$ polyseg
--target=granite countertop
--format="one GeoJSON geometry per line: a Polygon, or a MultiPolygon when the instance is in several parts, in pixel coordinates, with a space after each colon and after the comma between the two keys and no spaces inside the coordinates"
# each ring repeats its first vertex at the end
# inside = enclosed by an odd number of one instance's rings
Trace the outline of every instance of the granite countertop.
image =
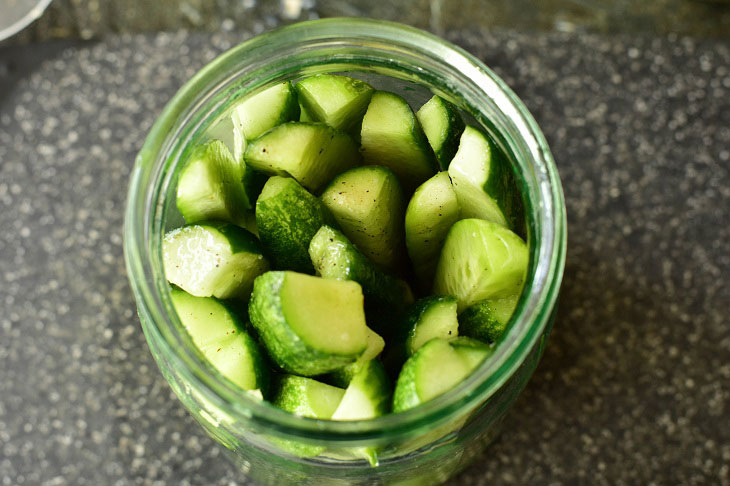
{"type": "MultiPolygon", "coordinates": [[[[557,34],[528,35],[474,30],[447,33],[447,37],[479,56],[497,71],[525,101],[546,133],[559,167],[565,189],[569,223],[568,258],[558,318],[543,361],[508,418],[498,443],[450,484],[730,484],[730,325],[728,318],[730,259],[730,47],[726,42],[557,34]]],[[[248,34],[177,34],[112,37],[100,43],[55,43],[0,50],[0,438],[0,485],[246,484],[178,403],[154,364],[138,323],[122,260],[122,216],[127,183],[134,156],[153,120],[178,87],[216,54],[246,38],[248,34]]]]}

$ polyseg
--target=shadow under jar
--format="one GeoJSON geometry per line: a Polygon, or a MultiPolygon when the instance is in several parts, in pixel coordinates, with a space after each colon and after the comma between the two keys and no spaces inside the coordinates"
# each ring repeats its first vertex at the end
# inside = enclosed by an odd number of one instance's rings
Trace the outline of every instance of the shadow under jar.
{"type": "Polygon", "coordinates": [[[170,101],[151,130],[137,159],[131,180],[125,224],[125,258],[146,340],[163,374],[187,409],[215,440],[224,446],[239,469],[262,484],[439,484],[478,456],[497,434],[499,424],[533,372],[542,353],[552,323],[565,260],[566,220],[562,189],[552,157],[542,133],[520,100],[494,73],[468,53],[428,33],[398,24],[359,19],[328,19],[297,24],[253,38],[221,55],[198,73],[170,101]],[[371,82],[375,87],[397,92],[417,106],[436,93],[458,105],[466,119],[486,131],[510,160],[523,201],[530,258],[525,286],[512,320],[496,351],[461,383],[448,392],[414,409],[366,421],[338,422],[297,417],[245,395],[206,363],[176,317],[163,271],[161,243],[164,232],[182,223],[175,205],[176,175],[190,149],[236,100],[278,82],[326,72],[345,73],[371,82]],[[313,458],[296,457],[280,446],[284,440],[326,448],[322,454],[313,458]],[[361,447],[378,447],[379,464],[374,467],[349,452],[361,447]]]}

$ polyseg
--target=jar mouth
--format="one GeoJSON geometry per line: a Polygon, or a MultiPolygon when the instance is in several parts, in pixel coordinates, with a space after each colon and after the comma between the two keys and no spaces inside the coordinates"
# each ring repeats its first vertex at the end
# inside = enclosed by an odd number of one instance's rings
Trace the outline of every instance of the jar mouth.
{"type": "MultiPolygon", "coordinates": [[[[259,35],[227,51],[202,69],[178,91],[157,119],[135,161],[129,189],[124,230],[124,248],[128,274],[147,338],[159,337],[165,358],[186,374],[191,386],[235,420],[247,423],[260,430],[312,439],[351,441],[374,439],[386,431],[391,436],[425,430],[483,402],[504,384],[520,366],[547,325],[558,295],[565,259],[566,235],[565,208],[561,184],[546,140],[525,106],[500,78],[471,54],[429,33],[397,23],[363,19],[336,18],[299,23],[259,35]],[[164,189],[171,182],[177,160],[182,158],[185,142],[206,120],[198,113],[205,106],[210,110],[220,110],[229,95],[210,88],[235,82],[240,93],[247,93],[271,81],[270,60],[284,64],[289,61],[277,57],[275,51],[285,45],[299,53],[297,68],[307,64],[307,51],[327,49],[344,62],[354,42],[386,55],[373,55],[369,61],[397,66],[406,57],[418,55],[426,65],[413,68],[414,76],[430,81],[435,68],[444,70],[437,83],[444,92],[458,88],[471,114],[495,136],[497,142],[516,164],[525,197],[531,261],[523,293],[507,333],[493,354],[453,390],[410,410],[365,421],[339,422],[297,417],[261,401],[246,396],[207,364],[184,331],[172,307],[169,288],[163,276],[160,249],[167,203],[164,189]],[[242,78],[236,68],[246,70],[242,78]]],[[[311,56],[312,67],[318,57],[311,56]]]]}

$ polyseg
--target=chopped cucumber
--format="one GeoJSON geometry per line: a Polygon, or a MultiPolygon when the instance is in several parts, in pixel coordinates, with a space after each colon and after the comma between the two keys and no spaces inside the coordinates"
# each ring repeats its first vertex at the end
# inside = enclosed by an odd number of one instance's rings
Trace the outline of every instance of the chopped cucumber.
{"type": "Polygon", "coordinates": [[[285,375],[280,379],[272,401],[275,406],[299,416],[318,419],[328,419],[332,417],[345,394],[345,390],[308,378],[291,375],[285,375]]]}
{"type": "Polygon", "coordinates": [[[473,338],[463,336],[452,340],[451,339],[450,344],[454,349],[473,371],[486,357],[492,354],[493,349],[490,345],[473,338]]]}
{"type": "Polygon", "coordinates": [[[415,407],[444,393],[451,389],[463,380],[489,353],[490,346],[476,347],[475,343],[461,343],[461,338],[451,341],[437,338],[431,340],[425,344],[412,356],[405,363],[398,377],[393,398],[393,412],[400,412],[415,407]]]}
{"type": "Polygon", "coordinates": [[[405,237],[407,249],[413,265],[414,271],[419,279],[421,288],[430,290],[433,278],[445,237],[452,225],[460,219],[460,208],[448,174],[447,172],[440,172],[417,188],[407,207],[405,215],[405,237]]]}
{"type": "Polygon", "coordinates": [[[433,290],[435,295],[452,295],[457,298],[459,313],[479,300],[490,298],[499,298],[519,293],[526,273],[529,257],[527,246],[521,238],[508,229],[495,223],[479,219],[464,219],[454,224],[447,235],[436,271],[433,290]]]}
{"type": "Polygon", "coordinates": [[[317,191],[339,173],[360,163],[360,155],[356,144],[349,135],[320,123],[289,122],[276,126],[248,144],[244,157],[247,164],[257,170],[273,175],[289,175],[311,191],[317,191]]]}
{"type": "Polygon", "coordinates": [[[496,342],[503,334],[519,299],[519,293],[502,298],[488,299],[479,301],[467,308],[458,316],[459,325],[463,335],[492,343],[496,342]]]}
{"type": "Polygon", "coordinates": [[[456,299],[450,296],[429,296],[421,299],[414,304],[409,311],[406,318],[406,328],[408,332],[405,344],[407,356],[413,355],[424,344],[434,338],[441,338],[446,339],[458,337],[457,304],[456,299]]]}
{"type": "Polygon", "coordinates": [[[456,107],[439,96],[435,95],[419,109],[416,115],[431,146],[438,162],[442,169],[447,169],[459,146],[459,140],[464,129],[465,125],[456,107]]]}
{"type": "Polygon", "coordinates": [[[168,281],[178,286],[190,294],[201,297],[231,298],[235,297],[248,298],[255,278],[268,269],[268,262],[262,254],[258,240],[248,231],[232,224],[220,222],[208,222],[199,224],[185,226],[170,231],[164,236],[162,246],[164,270],[168,281]]]}
{"type": "MultiPolygon", "coordinates": [[[[386,274],[378,268],[369,260],[341,233],[328,226],[322,226],[312,239],[309,248],[310,257],[318,274],[327,279],[351,280],[360,284],[365,297],[366,311],[373,309],[385,309],[389,312],[397,312],[411,303],[413,299],[411,291],[406,282],[386,274]]],[[[370,319],[370,323],[377,332],[388,334],[390,330],[383,327],[388,322],[376,322],[370,319]]]]}
{"type": "Polygon", "coordinates": [[[479,218],[494,222],[507,227],[514,228],[515,224],[512,207],[517,195],[508,163],[491,140],[477,129],[467,125],[461,137],[458,151],[449,165],[448,170],[461,210],[462,218],[479,218]]]}
{"type": "Polygon", "coordinates": [[[332,416],[332,420],[363,420],[383,415],[389,411],[391,391],[389,380],[382,364],[376,360],[370,360],[364,364],[351,380],[340,403],[332,416]]]}
{"type": "Polygon", "coordinates": [[[362,119],[373,92],[373,88],[365,82],[345,76],[323,74],[309,77],[301,80],[296,86],[300,103],[306,108],[308,115],[315,121],[323,122],[337,129],[349,131],[362,119]]]}
{"type": "Polygon", "coordinates": [[[245,191],[240,168],[224,144],[217,140],[212,140],[195,148],[180,173],[177,185],[176,201],[178,209],[188,224],[206,220],[218,220],[241,224],[246,210],[254,207],[245,191]]]}
{"type": "Polygon", "coordinates": [[[249,306],[249,316],[271,358],[283,369],[291,373],[307,376],[317,375],[333,371],[355,361],[367,348],[367,329],[363,307],[363,297],[360,285],[352,281],[330,280],[288,271],[270,271],[255,279],[253,292],[249,306]]]}
{"type": "Polygon", "coordinates": [[[197,347],[214,368],[232,382],[245,390],[257,391],[265,396],[268,390],[269,370],[267,363],[255,340],[247,334],[242,325],[233,312],[223,303],[213,298],[192,296],[181,290],[172,288],[171,295],[173,304],[181,322],[197,347]]]}
{"type": "Polygon", "coordinates": [[[311,194],[292,178],[274,176],[268,180],[256,204],[256,221],[261,241],[276,268],[309,273],[315,272],[308,252],[311,239],[322,225],[333,225],[337,223],[322,202],[311,194]]]}
{"type": "Polygon", "coordinates": [[[368,328],[367,331],[367,345],[366,349],[360,357],[354,362],[329,374],[327,378],[327,382],[335,386],[346,388],[349,384],[354,376],[370,361],[375,359],[383,350],[385,346],[385,342],[381,336],[368,328]]]}
{"type": "Polygon", "coordinates": [[[300,112],[299,121],[302,122],[315,122],[315,121],[313,117],[302,104],[301,101],[299,102],[300,112]]]}
{"type": "Polygon", "coordinates": [[[402,262],[404,239],[403,219],[404,213],[404,197],[397,178],[387,167],[367,166],[351,169],[335,178],[322,194],[321,199],[334,216],[344,234],[369,258],[375,263],[387,269],[396,270],[402,262]]]}
{"type": "Polygon", "coordinates": [[[299,119],[299,105],[296,93],[289,81],[272,86],[243,100],[234,107],[231,116],[234,138],[234,144],[233,153],[236,160],[241,161],[243,157],[248,141],[255,139],[268,130],[278,125],[290,121],[299,119]]]}
{"type": "Polygon", "coordinates": [[[378,91],[373,94],[363,119],[361,131],[361,147],[365,164],[390,167],[397,175],[406,190],[410,192],[436,172],[437,166],[433,152],[412,109],[402,97],[388,92],[378,91]]]}

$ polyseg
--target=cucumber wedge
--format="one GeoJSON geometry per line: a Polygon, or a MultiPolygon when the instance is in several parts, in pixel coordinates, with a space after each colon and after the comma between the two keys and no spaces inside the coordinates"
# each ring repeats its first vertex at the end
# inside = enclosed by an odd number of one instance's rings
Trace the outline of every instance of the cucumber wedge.
{"type": "Polygon", "coordinates": [[[416,114],[418,120],[433,150],[439,164],[443,170],[447,169],[459,146],[459,140],[465,128],[464,122],[455,106],[435,94],[431,99],[420,108],[416,114]]]}
{"type": "Polygon", "coordinates": [[[256,222],[261,241],[276,268],[285,269],[306,273],[313,273],[314,269],[308,252],[310,241],[322,225],[336,225],[335,220],[321,201],[312,195],[292,178],[274,176],[268,180],[256,204],[256,222]]]}
{"type": "Polygon", "coordinates": [[[492,354],[494,348],[488,344],[472,338],[463,336],[449,341],[452,347],[468,365],[472,369],[476,368],[485,358],[492,354]]]}
{"type": "Polygon", "coordinates": [[[308,378],[291,375],[286,375],[280,378],[272,399],[273,405],[299,416],[318,419],[330,419],[335,412],[345,394],[345,390],[308,378]]]}
{"type": "Polygon", "coordinates": [[[337,409],[331,416],[332,420],[363,420],[377,417],[388,413],[390,406],[391,389],[388,377],[382,364],[376,360],[370,360],[364,364],[358,372],[353,376],[337,409]]]}
{"type": "Polygon", "coordinates": [[[399,178],[403,186],[409,193],[434,174],[437,170],[436,159],[415,115],[405,99],[393,93],[378,91],[373,94],[362,122],[361,135],[361,147],[365,165],[381,165],[391,168],[399,178]]]}
{"type": "Polygon", "coordinates": [[[217,140],[212,140],[194,148],[180,173],[177,185],[176,202],[178,209],[188,224],[206,220],[219,220],[242,224],[245,218],[245,211],[253,208],[251,200],[246,193],[242,180],[242,175],[240,167],[224,144],[217,140]]]}
{"type": "Polygon", "coordinates": [[[300,112],[299,121],[302,122],[315,122],[314,117],[307,111],[306,107],[304,107],[300,100],[299,104],[300,108],[300,112]]]}
{"type": "Polygon", "coordinates": [[[458,299],[458,311],[460,312],[478,301],[490,298],[498,298],[518,294],[525,278],[529,257],[527,246],[521,238],[508,229],[495,223],[479,219],[464,219],[454,224],[447,235],[436,270],[433,290],[435,295],[452,295],[458,299]]]}
{"type": "Polygon", "coordinates": [[[322,74],[303,79],[295,86],[300,102],[306,109],[309,116],[315,121],[323,122],[337,129],[348,131],[357,125],[364,115],[373,92],[373,88],[368,84],[362,81],[345,76],[322,74]]]}
{"type": "Polygon", "coordinates": [[[421,288],[430,290],[433,278],[445,237],[452,225],[460,219],[460,208],[448,174],[447,172],[440,172],[417,188],[407,207],[405,215],[405,238],[407,249],[421,288]]]}
{"type": "Polygon", "coordinates": [[[474,368],[489,354],[490,347],[478,348],[468,343],[454,345],[451,341],[437,338],[431,340],[424,345],[412,356],[405,363],[398,377],[393,398],[393,412],[400,412],[417,406],[446,392],[455,386],[471,373],[474,368]]]}
{"type": "Polygon", "coordinates": [[[519,299],[519,295],[515,294],[502,298],[480,300],[467,308],[458,316],[459,326],[463,335],[478,339],[485,342],[494,343],[502,336],[519,299]]]}
{"type": "MultiPolygon", "coordinates": [[[[406,282],[386,274],[378,268],[369,260],[341,233],[328,226],[322,226],[312,239],[309,248],[309,254],[318,274],[327,279],[351,280],[360,284],[365,298],[367,317],[372,318],[371,309],[396,313],[408,306],[413,300],[412,294],[406,282]]],[[[376,331],[387,335],[392,330],[382,327],[389,322],[380,322],[374,319],[369,319],[370,324],[376,331]]]]}
{"type": "Polygon", "coordinates": [[[195,344],[212,365],[225,377],[243,389],[267,396],[269,381],[269,367],[257,343],[246,331],[231,309],[217,299],[192,296],[179,289],[171,289],[172,301],[179,318],[195,344]]]}
{"type": "Polygon", "coordinates": [[[363,295],[359,284],[351,281],[329,280],[293,272],[272,271],[259,276],[254,283],[254,288],[249,305],[249,317],[272,360],[287,372],[307,376],[322,374],[333,371],[357,360],[367,347],[367,329],[363,307],[363,295]]]}
{"type": "Polygon", "coordinates": [[[296,122],[290,122],[276,126],[248,144],[244,157],[247,164],[257,170],[272,175],[289,175],[309,190],[316,192],[336,175],[360,163],[360,155],[356,144],[349,135],[323,124],[296,122]]]}
{"type": "Polygon", "coordinates": [[[204,297],[214,296],[221,299],[238,297],[246,299],[250,295],[254,279],[268,269],[269,265],[261,250],[258,240],[248,231],[232,224],[220,222],[209,222],[185,226],[170,231],[164,236],[162,246],[164,270],[168,281],[195,296],[204,297]]]}
{"type": "Polygon", "coordinates": [[[299,120],[299,105],[296,93],[289,81],[272,86],[243,100],[234,107],[230,117],[232,122],[234,139],[233,156],[238,161],[242,160],[248,142],[258,137],[266,131],[285,122],[299,120]]]}
{"type": "Polygon", "coordinates": [[[461,210],[462,217],[485,219],[513,229],[516,216],[513,212],[514,202],[517,197],[510,168],[506,160],[491,140],[477,129],[467,125],[461,137],[458,151],[449,165],[448,170],[461,210]]]}
{"type": "Polygon", "coordinates": [[[405,345],[407,356],[413,355],[419,348],[432,339],[437,338],[450,339],[458,336],[457,306],[457,300],[450,296],[429,296],[421,299],[412,306],[407,315],[406,320],[407,337],[405,341],[405,345]]]}
{"type": "Polygon", "coordinates": [[[370,260],[384,268],[395,271],[402,262],[404,251],[404,238],[403,219],[405,206],[404,197],[397,177],[387,168],[375,166],[367,166],[352,169],[336,177],[323,192],[321,199],[334,216],[343,232],[370,260]]]}
{"type": "Polygon", "coordinates": [[[385,346],[385,342],[381,336],[368,328],[367,331],[367,345],[366,349],[360,357],[355,362],[333,372],[327,376],[327,382],[335,386],[346,388],[350,383],[353,377],[370,361],[375,359],[383,350],[385,346]]]}

